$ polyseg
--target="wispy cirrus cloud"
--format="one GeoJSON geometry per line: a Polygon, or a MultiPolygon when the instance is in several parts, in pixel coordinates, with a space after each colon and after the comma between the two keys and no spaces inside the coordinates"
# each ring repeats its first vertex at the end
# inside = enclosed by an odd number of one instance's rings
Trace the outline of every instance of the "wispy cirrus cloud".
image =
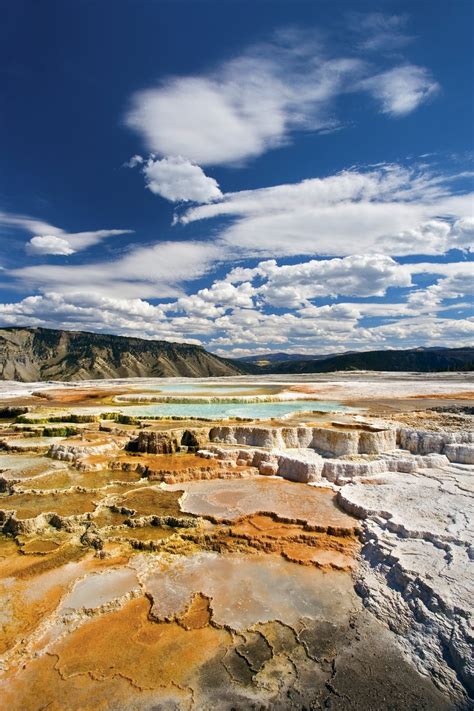
{"type": "MultiPolygon", "coordinates": [[[[335,102],[339,96],[356,92],[370,94],[378,100],[383,112],[393,116],[408,114],[434,94],[437,86],[428,69],[405,63],[382,69],[373,62],[349,52],[345,55],[333,51],[320,33],[294,30],[276,33],[271,41],[249,47],[238,56],[224,62],[208,72],[186,76],[172,76],[151,87],[135,92],[125,117],[126,124],[140,135],[146,148],[159,156],[179,156],[202,165],[235,164],[257,156],[290,140],[296,130],[327,130],[338,124],[335,102]]],[[[372,16],[371,24],[376,27],[366,31],[374,44],[378,29],[379,42],[383,27],[382,15],[372,16]]],[[[396,21],[385,19],[385,34],[394,35],[396,21]]]]}
{"type": "Polygon", "coordinates": [[[368,92],[379,102],[382,112],[394,117],[402,117],[414,111],[418,106],[434,96],[440,89],[440,85],[432,78],[430,73],[426,68],[410,64],[406,64],[388,70],[362,80],[359,84],[360,88],[368,92]]]}
{"type": "Polygon", "coordinates": [[[379,12],[366,13],[360,12],[352,12],[349,16],[349,20],[355,34],[358,38],[358,47],[362,50],[380,52],[389,52],[400,49],[412,42],[415,38],[407,32],[408,14],[391,14],[379,12]]]}
{"type": "Polygon", "coordinates": [[[228,217],[234,221],[220,228],[219,236],[222,243],[235,252],[248,256],[287,256],[298,255],[347,256],[356,252],[370,255],[381,251],[392,256],[416,254],[437,255],[454,248],[469,249],[474,243],[472,224],[472,193],[459,193],[454,186],[457,180],[470,174],[446,175],[394,165],[383,165],[371,170],[353,170],[322,178],[309,179],[296,183],[226,194],[212,203],[193,207],[179,214],[177,219],[184,224],[205,219],[228,217]]]}
{"type": "Polygon", "coordinates": [[[88,293],[92,283],[96,294],[112,298],[175,298],[183,294],[183,283],[198,278],[209,271],[223,255],[222,247],[211,242],[187,241],[167,241],[148,246],[137,247],[119,258],[74,265],[43,264],[30,266],[9,270],[7,274],[17,282],[45,292],[70,293],[88,293]]]}
{"type": "Polygon", "coordinates": [[[25,247],[28,253],[35,255],[55,255],[68,256],[99,243],[109,237],[134,233],[129,229],[105,229],[71,233],[30,216],[0,212],[0,225],[11,227],[33,234],[32,238],[27,242],[25,247]]]}

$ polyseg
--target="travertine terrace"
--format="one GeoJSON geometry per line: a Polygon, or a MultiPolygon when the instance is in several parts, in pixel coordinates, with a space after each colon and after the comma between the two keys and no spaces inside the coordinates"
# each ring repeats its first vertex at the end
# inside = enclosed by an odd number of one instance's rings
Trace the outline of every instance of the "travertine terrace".
{"type": "Polygon", "coordinates": [[[469,709],[474,695],[472,653],[474,476],[473,391],[468,375],[359,374],[276,379],[102,381],[77,385],[2,383],[0,406],[0,601],[1,634],[0,707],[15,711],[99,709],[103,710],[312,709],[469,709]]]}

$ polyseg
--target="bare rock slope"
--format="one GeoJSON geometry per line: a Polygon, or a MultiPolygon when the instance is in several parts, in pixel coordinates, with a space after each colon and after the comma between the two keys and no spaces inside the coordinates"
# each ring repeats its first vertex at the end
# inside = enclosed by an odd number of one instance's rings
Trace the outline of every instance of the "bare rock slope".
{"type": "Polygon", "coordinates": [[[135,377],[212,377],[238,375],[246,371],[238,365],[209,353],[200,346],[84,332],[77,332],[36,328],[0,328],[0,379],[28,382],[46,380],[77,380],[135,377]]]}

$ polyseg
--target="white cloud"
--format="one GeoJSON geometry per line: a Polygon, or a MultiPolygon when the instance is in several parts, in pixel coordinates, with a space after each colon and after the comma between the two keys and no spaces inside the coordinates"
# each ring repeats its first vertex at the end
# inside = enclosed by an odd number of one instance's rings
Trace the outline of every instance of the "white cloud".
{"type": "MultiPolygon", "coordinates": [[[[275,84],[269,76],[260,76],[256,65],[250,71],[257,70],[254,81],[248,81],[247,90],[244,90],[244,76],[236,77],[237,85],[226,79],[196,78],[179,78],[157,88],[139,92],[134,95],[131,109],[127,117],[127,124],[142,134],[147,148],[161,155],[182,155],[198,163],[210,165],[232,162],[261,154],[268,148],[279,144],[285,132],[287,119],[285,113],[284,87],[275,84]],[[260,110],[256,108],[261,97],[260,110]]],[[[246,72],[245,83],[250,78],[246,72]]]]}
{"type": "Polygon", "coordinates": [[[187,242],[163,242],[147,247],[137,248],[119,259],[78,265],[59,265],[45,264],[25,267],[8,271],[10,275],[30,288],[38,288],[44,291],[52,291],[66,294],[72,292],[87,292],[93,287],[94,293],[108,297],[147,298],[176,298],[182,294],[181,282],[192,280],[204,275],[222,255],[222,248],[210,242],[185,241],[187,242]]]}
{"type": "Polygon", "coordinates": [[[223,280],[217,280],[208,288],[200,289],[197,293],[181,297],[177,301],[162,306],[167,313],[182,312],[189,316],[199,316],[207,318],[216,318],[224,315],[230,310],[254,309],[265,305],[292,310],[308,304],[313,299],[322,297],[351,296],[363,297],[383,296],[390,287],[408,287],[412,285],[410,269],[383,255],[367,256],[354,255],[343,259],[316,260],[290,265],[279,266],[275,260],[262,262],[252,269],[232,269],[223,280]],[[252,284],[258,279],[259,285],[252,284]]]}
{"type": "Polygon", "coordinates": [[[384,343],[398,343],[402,347],[413,347],[422,343],[427,346],[458,347],[463,345],[471,346],[474,335],[474,319],[470,318],[462,319],[455,319],[434,317],[428,318],[426,316],[416,317],[403,319],[390,324],[378,326],[373,329],[375,336],[380,336],[384,343]]]}
{"type": "MultiPolygon", "coordinates": [[[[452,231],[455,241],[455,246],[461,249],[474,249],[474,216],[468,216],[458,220],[454,223],[452,231]]],[[[471,204],[471,210],[472,208],[472,202],[471,204]]]]}
{"type": "Polygon", "coordinates": [[[311,261],[299,264],[278,267],[274,261],[271,269],[266,269],[267,282],[258,290],[259,295],[269,304],[280,307],[296,308],[310,300],[318,297],[351,296],[365,297],[374,296],[383,296],[389,287],[408,287],[412,284],[409,271],[389,257],[381,255],[353,255],[342,259],[311,261]]]}
{"type": "Polygon", "coordinates": [[[161,156],[180,155],[202,165],[214,165],[236,163],[255,157],[288,141],[294,130],[327,130],[339,125],[334,116],[334,101],[339,96],[352,91],[368,92],[381,99],[383,112],[400,115],[415,109],[437,87],[425,69],[408,65],[380,73],[372,66],[359,58],[331,55],[317,34],[294,31],[276,33],[272,42],[251,47],[235,59],[226,62],[212,71],[194,76],[172,77],[158,85],[135,93],[125,119],[127,125],[140,134],[147,149],[161,156]]]}
{"type": "Polygon", "coordinates": [[[413,290],[409,295],[408,300],[408,304],[411,308],[422,311],[425,310],[438,311],[441,304],[447,300],[453,300],[467,297],[472,308],[474,293],[474,264],[471,262],[446,265],[448,267],[454,267],[445,271],[446,276],[426,288],[413,290]]]}
{"type": "Polygon", "coordinates": [[[40,219],[25,215],[12,213],[0,212],[0,225],[24,230],[34,235],[40,234],[53,235],[60,235],[62,230],[47,223],[40,219]]]}
{"type": "MultiPolygon", "coordinates": [[[[388,165],[375,170],[364,172],[353,170],[322,178],[307,179],[297,183],[278,185],[271,187],[225,194],[222,199],[211,205],[192,207],[184,212],[179,220],[184,224],[197,220],[226,215],[245,216],[253,216],[320,207],[325,207],[341,203],[367,201],[373,200],[384,201],[397,197],[401,190],[410,190],[409,198],[413,199],[414,191],[420,189],[419,185],[413,186],[414,176],[407,170],[395,165],[388,165]]],[[[424,191],[433,185],[427,177],[422,183],[424,191]]],[[[446,194],[445,190],[440,193],[446,194]]]]}
{"type": "MultiPolygon", "coordinates": [[[[59,326],[203,343],[219,352],[274,348],[324,352],[356,348],[408,347],[412,345],[456,345],[468,342],[472,322],[467,317],[473,266],[466,261],[429,263],[428,256],[441,254],[453,247],[468,249],[473,237],[472,196],[455,191],[453,180],[468,175],[446,176],[389,165],[380,165],[370,170],[353,170],[325,178],[230,194],[181,212],[182,223],[222,216],[234,217],[213,240],[164,242],[134,248],[119,258],[72,265],[42,264],[4,272],[6,277],[41,293],[16,303],[0,306],[2,323],[59,326]],[[184,285],[208,274],[217,267],[243,259],[256,260],[235,268],[201,288],[184,293],[184,285]],[[317,254],[318,259],[299,259],[293,264],[281,265],[273,258],[255,263],[259,258],[317,254]],[[401,264],[388,255],[426,254],[424,261],[401,264]],[[146,299],[173,299],[172,303],[152,305],[146,299]],[[321,305],[321,299],[338,301],[321,305]]],[[[41,250],[41,241],[50,240],[45,249],[68,249],[103,237],[105,232],[65,234],[62,230],[23,216],[10,216],[10,223],[34,234],[32,242],[41,250]]]]}
{"type": "MultiPolygon", "coordinates": [[[[218,279],[209,287],[179,298],[171,304],[154,305],[126,293],[124,281],[110,282],[110,273],[103,274],[107,287],[116,296],[106,295],[86,287],[85,281],[73,276],[66,291],[51,290],[39,295],[28,297],[15,304],[0,304],[0,321],[8,325],[38,325],[117,333],[142,337],[201,342],[224,356],[252,351],[263,353],[276,349],[310,353],[326,353],[344,350],[431,345],[455,346],[471,344],[474,327],[474,319],[461,317],[470,306],[460,300],[471,293],[472,287],[473,263],[415,263],[400,265],[385,256],[372,259],[364,256],[280,266],[273,261],[262,263],[246,274],[248,281],[232,283],[236,270],[231,271],[228,280],[218,279]],[[367,293],[366,299],[378,298],[389,286],[407,287],[410,275],[434,275],[435,282],[422,289],[414,287],[396,302],[372,301],[346,302],[318,305],[311,302],[311,296],[324,287],[324,292],[342,295],[367,293]],[[273,284],[276,293],[291,287],[301,297],[268,303],[269,284],[273,284]],[[365,326],[366,318],[379,320],[379,325],[365,326]],[[457,318],[447,318],[445,312],[455,309],[457,318]]],[[[121,279],[133,276],[135,266],[120,264],[121,279]]],[[[183,254],[169,252],[160,256],[178,263],[183,254]]],[[[89,282],[94,281],[99,270],[97,264],[89,282]]],[[[194,257],[198,255],[199,245],[195,245],[194,257]]],[[[150,261],[150,252],[141,256],[150,261]]]]}
{"type": "Polygon", "coordinates": [[[389,52],[404,46],[414,39],[405,32],[405,28],[408,18],[406,15],[390,15],[383,13],[377,12],[365,14],[361,12],[355,12],[350,15],[351,24],[355,32],[360,38],[359,47],[364,50],[389,52]]]}
{"type": "Polygon", "coordinates": [[[127,161],[123,164],[123,167],[132,168],[134,168],[144,163],[144,159],[141,155],[135,154],[127,161]]]}
{"type": "Polygon", "coordinates": [[[190,208],[178,218],[184,224],[203,219],[227,216],[236,217],[235,221],[221,230],[220,237],[229,250],[239,251],[242,256],[288,256],[295,255],[346,256],[355,252],[367,254],[383,253],[399,256],[414,254],[439,255],[454,247],[468,248],[472,235],[472,195],[457,195],[452,193],[452,183],[458,176],[444,176],[388,165],[369,171],[347,171],[326,178],[305,180],[299,183],[227,194],[211,204],[190,208]]]}
{"type": "Polygon", "coordinates": [[[196,164],[179,156],[172,156],[159,160],[151,158],[144,164],[143,171],[146,182],[146,187],[153,193],[173,202],[188,201],[207,203],[222,197],[217,181],[213,178],[206,176],[202,169],[196,164]]]}
{"type": "Polygon", "coordinates": [[[53,235],[35,236],[27,243],[26,248],[29,253],[35,254],[58,255],[68,256],[76,252],[75,251],[67,240],[53,235]]]}
{"type": "Polygon", "coordinates": [[[25,325],[95,331],[148,338],[162,338],[168,340],[182,341],[179,334],[174,332],[167,322],[161,309],[141,299],[130,299],[110,298],[89,292],[73,292],[67,295],[51,292],[42,295],[30,296],[16,303],[0,304],[0,318],[5,325],[25,325]]]}
{"type": "Polygon", "coordinates": [[[6,213],[0,213],[0,224],[22,230],[34,235],[26,245],[26,249],[30,254],[51,255],[60,255],[67,256],[99,243],[105,238],[133,233],[133,230],[125,229],[111,229],[70,233],[40,220],[28,216],[6,213]]]}
{"type": "Polygon", "coordinates": [[[117,230],[100,230],[91,232],[69,233],[61,232],[54,236],[50,235],[38,236],[33,237],[26,246],[27,250],[33,253],[41,254],[64,255],[69,255],[85,249],[99,243],[104,239],[108,237],[132,233],[132,230],[117,230]]]}
{"type": "Polygon", "coordinates": [[[359,87],[373,95],[380,103],[383,112],[393,116],[403,116],[413,111],[421,104],[438,92],[440,88],[439,84],[433,80],[430,73],[426,68],[413,65],[406,65],[391,69],[363,80],[359,83],[359,87]]]}
{"type": "Polygon", "coordinates": [[[169,311],[182,312],[192,316],[203,316],[207,318],[211,318],[223,315],[229,308],[254,308],[254,303],[253,298],[257,291],[250,283],[243,283],[236,287],[228,281],[215,281],[211,287],[199,290],[196,294],[182,297],[173,303],[163,306],[164,310],[169,311]]]}
{"type": "MultiPolygon", "coordinates": [[[[423,316],[427,322],[436,324],[436,338],[440,339],[441,328],[451,322],[442,313],[453,309],[464,314],[470,305],[460,301],[472,280],[472,264],[464,262],[450,263],[414,263],[401,265],[383,254],[372,257],[353,255],[344,259],[314,260],[297,264],[280,266],[273,260],[260,263],[254,268],[234,268],[225,278],[215,281],[212,286],[162,306],[170,321],[180,332],[202,337],[208,345],[222,354],[251,349],[266,351],[277,348],[322,352],[360,348],[390,347],[431,344],[431,333],[409,326],[423,316]],[[411,289],[398,296],[399,302],[375,301],[347,302],[319,305],[312,303],[312,298],[354,296],[365,299],[383,297],[389,288],[411,289]],[[419,274],[442,277],[423,290],[413,286],[412,277],[419,274]],[[366,318],[380,320],[380,326],[365,327],[366,318]]],[[[446,345],[454,344],[455,334],[461,331],[467,335],[470,327],[464,324],[446,330],[446,345]]]]}
{"type": "Polygon", "coordinates": [[[360,350],[392,348],[404,348],[433,345],[448,347],[471,345],[474,331],[474,321],[471,317],[457,319],[423,313],[419,316],[415,310],[405,309],[399,304],[389,304],[384,314],[378,314],[386,321],[377,326],[364,327],[363,313],[367,305],[367,315],[371,315],[370,304],[336,304],[318,307],[310,306],[293,313],[267,315],[247,310],[228,314],[216,320],[214,335],[209,344],[214,351],[222,355],[234,354],[235,350],[260,353],[278,350],[312,353],[329,353],[344,350],[360,350]],[[218,328],[223,331],[223,336],[217,336],[218,328]]]}

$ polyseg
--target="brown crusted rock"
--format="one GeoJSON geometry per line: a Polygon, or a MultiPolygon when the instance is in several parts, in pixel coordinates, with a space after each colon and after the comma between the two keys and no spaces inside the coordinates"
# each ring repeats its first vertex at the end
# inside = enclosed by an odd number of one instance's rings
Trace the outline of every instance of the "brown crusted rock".
{"type": "Polygon", "coordinates": [[[150,431],[141,431],[137,438],[132,440],[127,444],[126,449],[128,451],[153,454],[172,454],[179,450],[179,445],[177,440],[173,433],[150,431]]]}

